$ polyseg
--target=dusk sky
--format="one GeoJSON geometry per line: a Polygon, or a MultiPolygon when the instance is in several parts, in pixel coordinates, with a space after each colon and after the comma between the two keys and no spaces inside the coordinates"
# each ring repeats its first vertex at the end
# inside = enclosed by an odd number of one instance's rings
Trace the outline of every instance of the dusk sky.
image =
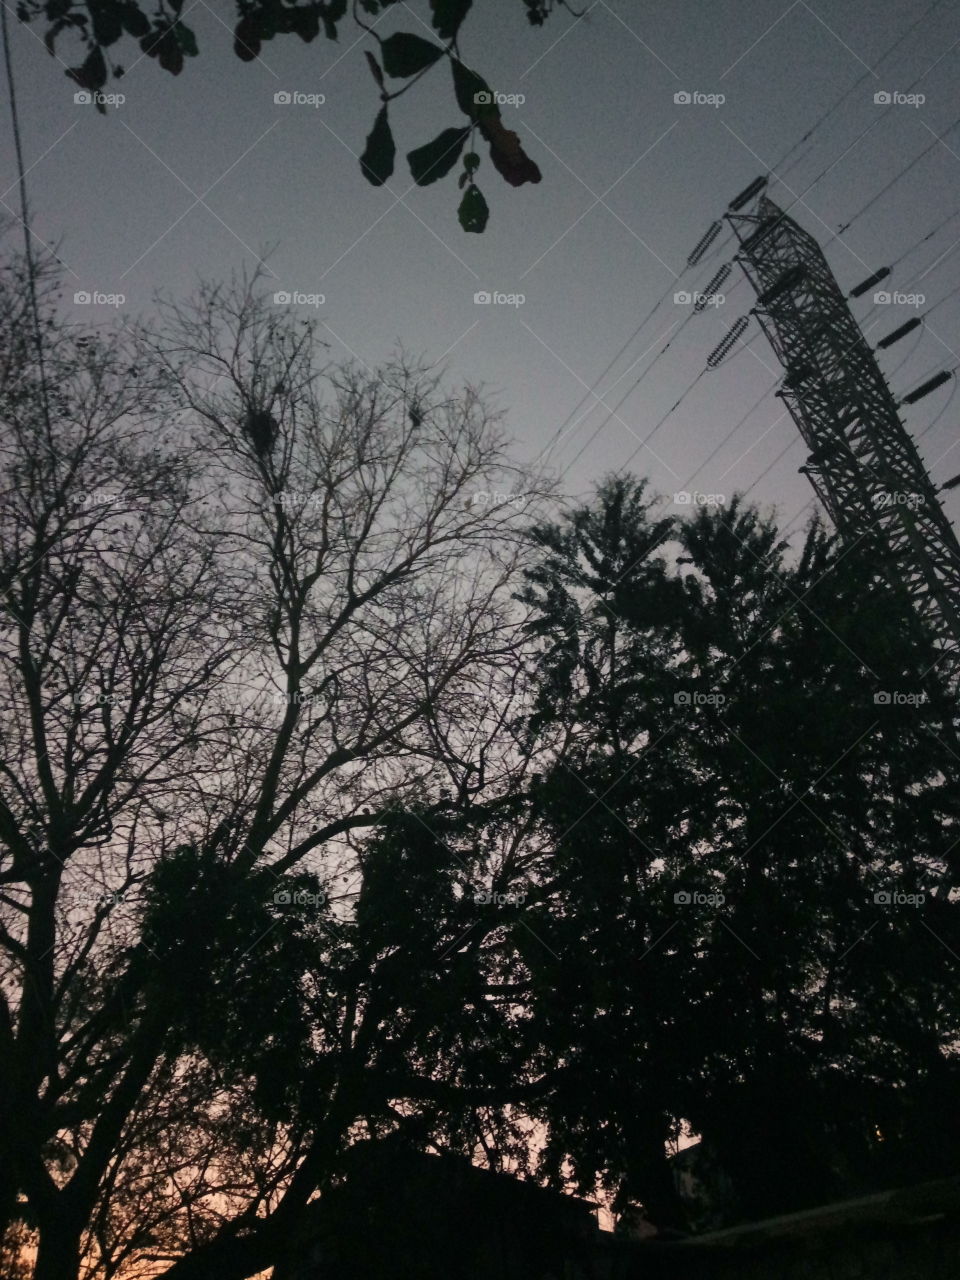
{"type": "MultiPolygon", "coordinates": [[[[773,169],[769,195],[791,213],[820,239],[844,291],[912,249],[887,284],[903,294],[922,293],[933,312],[925,328],[882,356],[894,394],[902,395],[931,373],[960,365],[960,214],[920,242],[959,208],[960,136],[957,101],[960,8],[898,0],[846,0],[830,6],[778,0],[676,0],[668,5],[584,0],[581,20],[559,9],[541,29],[528,27],[517,3],[478,4],[463,28],[461,52],[499,91],[525,99],[501,111],[543,173],[542,183],[511,189],[493,170],[483,146],[478,181],[492,209],[485,234],[465,234],[457,224],[456,172],[424,189],[413,187],[404,154],[461,121],[442,62],[390,109],[399,153],[395,175],[384,188],[369,186],[356,161],[377,109],[377,91],[363,58],[364,40],[345,19],[339,44],[279,36],[249,65],[234,57],[228,6],[187,1],[182,16],[196,33],[201,52],[173,79],[126,38],[110,51],[127,73],[104,88],[126,98],[104,116],[76,103],[63,68],[81,61],[66,37],[50,58],[39,27],[10,26],[35,231],[48,243],[60,242],[67,307],[82,322],[111,322],[111,306],[72,308],[74,289],[125,295],[125,314],[149,316],[155,289],[185,297],[199,276],[217,280],[255,264],[268,245],[275,289],[324,295],[318,311],[333,357],[380,363],[399,341],[409,353],[446,364],[452,381],[483,382],[504,410],[519,458],[535,460],[566,427],[550,456],[568,495],[585,494],[603,473],[620,468],[702,369],[706,356],[754,297],[738,266],[725,286],[726,302],[693,318],[614,414],[617,404],[691,312],[672,292],[700,288],[734,252],[730,229],[698,269],[675,280],[704,229],[755,176],[773,169]],[[833,234],[928,147],[928,152],[837,239],[833,234]],[[477,305],[478,290],[523,295],[523,305],[477,305]],[[277,91],[324,96],[322,106],[274,104],[277,91]],[[608,374],[604,369],[665,291],[668,295],[608,374]],[[923,95],[924,102],[875,103],[877,93],[923,95]],[[863,76],[861,84],[823,121],[824,113],[863,76]],[[677,104],[681,91],[713,100],[677,104]]],[[[740,489],[791,524],[813,498],[803,475],[804,446],[774,392],[781,372],[754,320],[748,345],[698,382],[631,465],[664,494],[687,488],[728,495],[740,489]],[[766,390],[767,398],[708,463],[709,456],[766,390]]],[[[960,472],[952,382],[905,413],[937,484],[960,472]]],[[[910,303],[874,307],[869,295],[853,304],[872,342],[918,312],[910,303]]],[[[3,114],[4,203],[16,211],[16,173],[8,111],[3,114]]],[[[381,19],[378,31],[424,30],[414,5],[398,4],[381,19]]],[[[960,515],[959,490],[945,496],[947,514],[960,515]]]]}

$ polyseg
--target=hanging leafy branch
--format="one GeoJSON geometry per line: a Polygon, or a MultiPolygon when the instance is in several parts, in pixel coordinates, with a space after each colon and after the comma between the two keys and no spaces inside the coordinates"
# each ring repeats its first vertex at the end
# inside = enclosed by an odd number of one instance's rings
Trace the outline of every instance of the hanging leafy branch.
{"type": "MultiPolygon", "coordinates": [[[[380,96],[380,104],[360,159],[361,174],[374,186],[384,185],[394,173],[396,148],[388,113],[389,104],[443,60],[451,65],[455,103],[468,122],[446,127],[431,141],[406,153],[414,183],[424,187],[448,175],[463,154],[458,218],[465,232],[483,232],[490,212],[474,177],[481,161],[473,143],[476,134],[487,144],[494,169],[513,187],[541,181],[541,170],[524,152],[517,133],[505,127],[488,81],[461,61],[458,42],[464,22],[473,7],[473,0],[428,0],[429,20],[438,41],[401,30],[382,38],[359,14],[378,18],[398,0],[355,0],[352,18],[378,47],[379,59],[370,49],[363,50],[380,96]],[[389,81],[406,82],[391,89],[389,81]]],[[[155,59],[163,70],[179,76],[187,59],[200,54],[195,33],[181,18],[183,0],[159,0],[155,12],[149,17],[137,0],[19,0],[17,14],[20,21],[45,23],[44,44],[53,56],[57,39],[66,32],[78,37],[86,52],[82,61],[65,72],[75,85],[91,94],[96,108],[105,115],[103,91],[110,76],[120,79],[125,72],[120,64],[109,66],[106,52],[127,37],[136,41],[142,54],[155,59]]],[[[347,17],[347,0],[236,0],[237,19],[233,30],[235,56],[245,63],[259,59],[264,43],[282,35],[296,35],[309,44],[320,35],[337,42],[340,23],[347,17]]],[[[579,16],[564,0],[522,0],[529,24],[540,27],[557,6],[579,16]]]]}

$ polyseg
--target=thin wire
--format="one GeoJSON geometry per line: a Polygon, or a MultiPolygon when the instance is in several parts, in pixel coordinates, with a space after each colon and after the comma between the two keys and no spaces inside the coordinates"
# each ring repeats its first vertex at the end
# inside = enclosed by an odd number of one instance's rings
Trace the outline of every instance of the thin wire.
{"type": "MultiPolygon", "coordinates": [[[[575,457],[568,465],[568,469],[572,468],[614,416],[617,416],[621,407],[654,368],[661,357],[665,354],[687,326],[698,313],[691,308],[684,320],[649,364],[623,394],[615,405],[609,409],[607,415],[596,428],[575,457]]],[[[730,290],[731,295],[743,282],[742,276],[730,290]]],[[[628,370],[620,377],[625,377],[628,370]]]]}
{"type": "Polygon", "coordinates": [[[789,442],[784,448],[762,473],[749,487],[741,496],[745,499],[778,463],[788,451],[798,442],[802,442],[802,437],[798,434],[792,434],[789,442]]]}
{"type": "Polygon", "coordinates": [[[922,317],[924,320],[935,312],[947,302],[960,293],[960,285],[958,285],[933,306],[924,312],[922,317]]]}
{"type": "Polygon", "coordinates": [[[713,459],[728,442],[731,438],[748,420],[766,399],[774,393],[777,384],[774,383],[764,391],[754,404],[730,430],[698,468],[683,484],[684,489],[696,479],[702,471],[713,459]]]}
{"type": "MultiPolygon", "coordinates": [[[[609,373],[631,344],[640,334],[669,296],[677,291],[677,287],[686,271],[694,269],[687,265],[667,286],[662,294],[651,307],[643,319],[596,379],[591,387],[585,392],[576,406],[570,412],[555,433],[542,458],[548,457],[571,422],[588,398],[592,396],[596,399],[601,400],[596,395],[596,389],[603,380],[609,373]]],[[[727,237],[723,238],[720,244],[714,247],[714,253],[729,243],[734,238],[731,231],[727,237]]],[[[623,402],[622,398],[617,407],[609,413],[608,418],[601,424],[601,428],[606,424],[623,402]]],[[[670,344],[668,342],[651,364],[650,369],[670,344]]],[[[593,405],[576,425],[577,427],[592,411],[593,405]]],[[[676,333],[680,333],[690,317],[689,315],[676,333]]],[[[579,458],[580,454],[568,466],[572,467],[579,458]]],[[[591,442],[599,432],[599,429],[591,438],[591,442]]],[[[700,267],[703,263],[696,263],[695,267],[700,267]]]]}
{"type": "MultiPolygon", "coordinates": [[[[824,169],[811,182],[791,203],[784,212],[786,213],[798,203],[841,161],[857,144],[862,138],[880,123],[893,108],[893,104],[889,104],[878,116],[874,122],[861,131],[850,145],[824,169]]],[[[915,78],[904,92],[907,93],[924,78],[930,69],[928,69],[915,78]]],[[[851,219],[851,223],[847,223],[840,231],[848,229],[855,219],[851,219]]],[[[855,217],[859,217],[864,210],[860,210],[855,217]]],[[[776,174],[771,172],[771,176],[776,178],[776,174]]],[[[902,170],[898,177],[903,175],[902,170]]],[[[952,131],[948,128],[947,132],[952,131]]]]}
{"type": "Polygon", "coordinates": [[[909,172],[950,133],[960,125],[959,117],[940,136],[935,136],[933,141],[909,164],[905,167],[878,192],[846,223],[821,246],[823,250],[848,229],[898,182],[909,172]]]}
{"type": "MultiPolygon", "coordinates": [[[[915,243],[890,264],[891,271],[908,257],[918,248],[932,237],[951,221],[960,216],[960,210],[955,210],[939,223],[929,232],[915,243]]],[[[927,271],[931,270],[940,259],[938,257],[927,271]]]]}
{"type": "Polygon", "coordinates": [[[672,406],[665,413],[643,441],[638,446],[623,465],[621,470],[626,471],[637,455],[646,448],[649,442],[657,433],[699,382],[700,380],[709,370],[705,366],[672,406]]]}
{"type": "Polygon", "coordinates": [[[692,318],[692,311],[686,317],[675,333],[661,349],[651,362],[621,396],[616,405],[609,409],[607,415],[600,423],[568,466],[572,468],[614,416],[618,416],[620,408],[633,393],[656,365],[657,361],[662,357],[692,318]]]}
{"type": "Polygon", "coordinates": [[[48,444],[52,449],[47,381],[36,291],[36,266],[32,249],[29,213],[20,127],[10,47],[6,4],[0,2],[0,29],[2,33],[5,66],[9,85],[10,106],[18,172],[18,180],[28,279],[28,288],[40,378],[41,400],[48,444]]]}
{"type": "MultiPolygon", "coordinates": [[[[911,24],[879,58],[873,68],[868,68],[820,117],[817,121],[785,154],[770,171],[777,172],[795,150],[810,138],[842,104],[869,77],[875,74],[876,70],[905,39],[939,7],[946,0],[935,0],[925,12],[911,24]]],[[[780,182],[798,165],[803,157],[798,157],[779,178],[780,182]]]]}
{"type": "Polygon", "coordinates": [[[546,455],[540,456],[548,456],[569,424],[588,398],[595,394],[597,386],[607,375],[652,317],[671,291],[675,289],[676,281],[672,281],[667,287],[663,294],[653,305],[644,318],[604,369],[594,382],[592,387],[585,391],[577,405],[570,412],[555,433],[547,448],[546,455]]]}
{"type": "Polygon", "coordinates": [[[815,498],[807,501],[790,521],[787,525],[778,530],[778,537],[783,538],[788,537],[790,532],[805,513],[812,508],[819,508],[819,504],[815,498]]]}

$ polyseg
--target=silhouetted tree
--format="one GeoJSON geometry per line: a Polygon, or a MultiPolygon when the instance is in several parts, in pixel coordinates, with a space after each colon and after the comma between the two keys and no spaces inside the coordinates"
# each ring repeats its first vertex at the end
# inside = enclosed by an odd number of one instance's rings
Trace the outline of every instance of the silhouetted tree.
{"type": "Polygon", "coordinates": [[[679,523],[657,517],[640,484],[619,478],[603,485],[594,504],[535,532],[543,553],[523,598],[539,614],[540,692],[532,732],[564,730],[554,760],[530,798],[551,844],[550,891],[526,918],[547,948],[528,947],[541,1037],[568,1049],[578,1074],[539,1111],[551,1131],[542,1167],[553,1174],[571,1157],[585,1187],[599,1174],[625,1201],[641,1199],[661,1225],[682,1216],[664,1163],[663,1142],[678,1119],[687,1118],[721,1155],[747,1216],[792,1209],[901,1175],[930,1176],[956,1166],[952,1121],[940,1154],[919,1162],[917,1122],[956,1082],[958,924],[955,905],[942,890],[958,883],[956,707],[929,673],[937,658],[928,641],[863,560],[836,546],[815,523],[792,562],[774,526],[737,501],[679,523]],[[907,896],[900,906],[874,900],[887,891],[907,896]]]}
{"type": "Polygon", "coordinates": [[[350,833],[374,829],[398,806],[419,805],[425,820],[449,807],[444,790],[467,806],[503,789],[516,762],[493,737],[498,720],[474,694],[509,684],[520,634],[506,590],[520,546],[516,511],[465,505],[474,488],[538,491],[525,472],[507,465],[501,431],[475,392],[443,393],[436,376],[395,363],[373,372],[320,367],[312,328],[276,320],[252,281],[203,289],[191,306],[170,306],[148,330],[107,343],[64,327],[44,308],[44,374],[32,343],[18,336],[20,273],[0,275],[2,461],[0,669],[0,1161],[3,1222],[37,1230],[36,1280],[72,1280],[84,1273],[249,1276],[289,1245],[290,1227],[364,1122],[381,1123],[418,1101],[446,1107],[448,1087],[427,1072],[428,1040],[406,1070],[394,1073],[389,1030],[400,1008],[363,1010],[356,955],[372,960],[351,931],[349,905],[363,885],[363,858],[350,833]],[[243,435],[243,406],[268,402],[277,427],[268,468],[243,435]],[[405,410],[413,398],[425,408],[416,427],[405,410]]]}

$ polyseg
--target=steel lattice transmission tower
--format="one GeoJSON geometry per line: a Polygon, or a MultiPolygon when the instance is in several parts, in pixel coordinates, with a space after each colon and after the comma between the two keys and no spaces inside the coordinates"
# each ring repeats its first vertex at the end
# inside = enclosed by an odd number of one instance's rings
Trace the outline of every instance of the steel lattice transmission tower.
{"type": "MultiPolygon", "coordinates": [[[[792,416],[811,454],[803,468],[844,543],[866,545],[894,592],[906,594],[943,652],[944,674],[960,671],[960,546],[915,445],[900,418],[899,407],[817,241],[762,193],[752,212],[739,212],[766,184],[760,178],[731,204],[726,216],[741,243],[738,259],[757,294],[755,313],[786,373],[779,394],[792,416]]],[[[911,403],[949,379],[949,375],[941,372],[906,398],[911,403]]],[[[879,271],[850,295],[859,296],[890,272],[879,271]]],[[[916,319],[890,335],[884,346],[921,323],[916,319]]]]}

